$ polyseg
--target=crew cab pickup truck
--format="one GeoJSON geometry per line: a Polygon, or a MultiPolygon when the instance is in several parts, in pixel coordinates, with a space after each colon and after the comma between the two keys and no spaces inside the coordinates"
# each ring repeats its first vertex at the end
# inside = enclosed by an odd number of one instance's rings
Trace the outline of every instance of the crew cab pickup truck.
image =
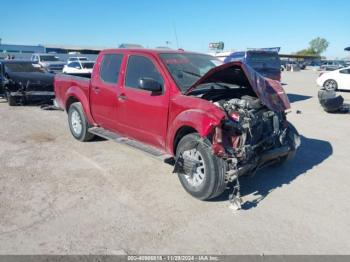
{"type": "Polygon", "coordinates": [[[84,141],[91,140],[96,135],[122,142],[143,150],[155,156],[173,160],[174,170],[186,191],[198,199],[205,200],[218,196],[241,175],[254,173],[258,169],[267,165],[280,163],[292,157],[299,144],[299,136],[296,130],[286,119],[286,111],[291,107],[286,94],[278,81],[265,78],[248,66],[239,61],[223,64],[213,56],[181,51],[138,49],[116,49],[101,51],[94,66],[91,79],[81,78],[75,76],[55,75],[54,86],[57,103],[67,111],[70,131],[77,140],[84,141]]]}

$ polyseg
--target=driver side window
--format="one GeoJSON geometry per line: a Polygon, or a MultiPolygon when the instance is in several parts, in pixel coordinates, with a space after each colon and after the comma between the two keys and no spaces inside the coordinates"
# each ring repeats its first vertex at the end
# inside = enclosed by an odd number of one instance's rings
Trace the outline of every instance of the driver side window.
{"type": "Polygon", "coordinates": [[[131,88],[140,89],[139,83],[140,79],[145,78],[150,78],[157,81],[159,83],[163,86],[164,82],[162,77],[160,73],[156,67],[150,59],[146,57],[137,55],[131,55],[128,60],[127,68],[126,73],[125,86],[131,88]]]}

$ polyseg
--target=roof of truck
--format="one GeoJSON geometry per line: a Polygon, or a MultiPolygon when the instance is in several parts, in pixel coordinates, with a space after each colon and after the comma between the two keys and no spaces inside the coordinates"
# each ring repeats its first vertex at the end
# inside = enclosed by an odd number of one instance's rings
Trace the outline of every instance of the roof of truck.
{"type": "MultiPolygon", "coordinates": [[[[100,51],[104,53],[106,52],[117,51],[127,51],[136,52],[153,54],[170,53],[180,53],[178,54],[185,53],[196,53],[198,52],[187,51],[181,50],[183,49],[178,50],[166,49],[156,49],[138,48],[118,48],[114,49],[107,49],[100,51]]],[[[199,52],[198,54],[200,54],[199,52]]]]}

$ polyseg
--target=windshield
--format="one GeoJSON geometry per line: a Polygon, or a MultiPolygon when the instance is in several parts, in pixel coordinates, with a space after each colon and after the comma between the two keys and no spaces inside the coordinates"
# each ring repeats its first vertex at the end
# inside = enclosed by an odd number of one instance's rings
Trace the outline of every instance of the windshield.
{"type": "Polygon", "coordinates": [[[9,64],[5,64],[6,71],[9,72],[43,72],[42,69],[38,68],[39,67],[35,67],[30,63],[7,63],[9,64]]]}
{"type": "Polygon", "coordinates": [[[79,57],[78,60],[82,61],[86,61],[89,60],[85,57],[79,57]]]}
{"type": "Polygon", "coordinates": [[[81,63],[83,68],[86,69],[92,69],[94,65],[94,63],[92,62],[88,62],[84,63],[81,63]]]}
{"type": "Polygon", "coordinates": [[[56,61],[60,61],[58,57],[54,56],[40,56],[40,60],[46,62],[56,61]]]}
{"type": "Polygon", "coordinates": [[[247,55],[247,63],[253,67],[254,68],[261,68],[259,67],[268,68],[275,68],[279,70],[280,70],[280,66],[281,64],[280,59],[278,53],[274,52],[248,52],[247,55]]]}
{"type": "Polygon", "coordinates": [[[160,55],[160,57],[167,68],[172,77],[180,89],[180,90],[184,92],[188,89],[200,78],[204,75],[211,69],[222,64],[222,62],[216,58],[212,56],[203,54],[198,54],[182,53],[184,54],[176,53],[165,53],[160,55]]]}

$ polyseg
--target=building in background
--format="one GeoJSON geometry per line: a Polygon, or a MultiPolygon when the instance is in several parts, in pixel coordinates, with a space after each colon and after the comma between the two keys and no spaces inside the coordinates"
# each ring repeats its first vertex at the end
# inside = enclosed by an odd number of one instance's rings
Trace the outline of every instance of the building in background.
{"type": "Polygon", "coordinates": [[[99,52],[105,48],[97,47],[83,47],[79,46],[57,45],[28,45],[6,44],[2,44],[0,41],[0,58],[4,58],[8,55],[14,56],[17,59],[29,59],[33,53],[51,53],[57,55],[61,60],[65,60],[71,55],[83,55],[89,57],[89,59],[95,60],[99,52]]]}
{"type": "Polygon", "coordinates": [[[38,45],[37,46],[31,45],[22,45],[4,44],[0,44],[0,57],[4,58],[8,55],[15,56],[16,58],[20,58],[24,59],[29,58],[34,53],[45,53],[46,51],[44,46],[38,45]]]}

